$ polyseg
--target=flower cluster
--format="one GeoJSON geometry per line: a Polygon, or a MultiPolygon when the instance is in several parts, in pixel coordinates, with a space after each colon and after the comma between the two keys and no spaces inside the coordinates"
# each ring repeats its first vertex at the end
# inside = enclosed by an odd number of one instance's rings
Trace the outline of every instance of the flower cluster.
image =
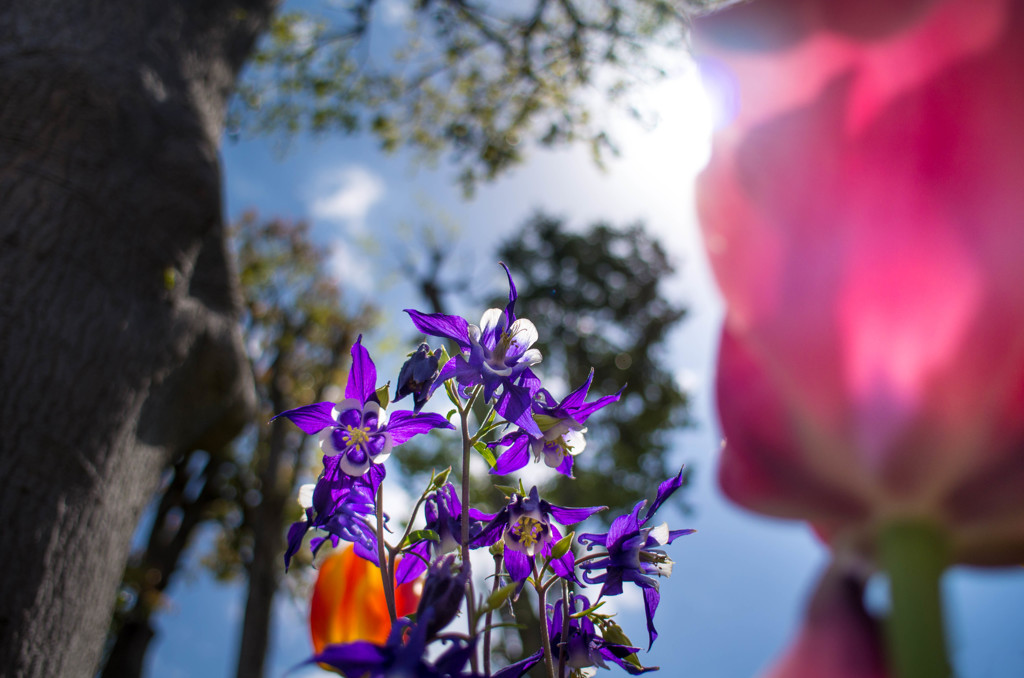
{"type": "Polygon", "coordinates": [[[607,507],[563,507],[542,498],[538,487],[505,488],[506,502],[491,513],[469,505],[469,454],[481,453],[495,475],[508,475],[527,467],[531,457],[571,479],[574,460],[585,448],[586,421],[593,413],[620,400],[621,391],[586,402],[594,376],[559,401],[532,370],[541,361],[535,324],[516,315],[517,290],[506,266],[509,290],[506,307],[488,309],[477,326],[457,316],[406,311],[422,333],[454,342],[454,355],[421,343],[400,370],[394,401],[412,395],[414,410],[390,410],[387,387],[378,387],[376,368],[360,338],[351,349],[352,363],[343,401],[308,404],[279,414],[319,440],[324,466],[315,485],[305,486],[299,496],[305,515],[288,530],[287,568],[311,529],[319,533],[308,543],[314,553],[328,543],[352,542],[344,560],[327,559],[323,566],[314,604],[319,621],[313,622],[317,653],[310,659],[352,678],[400,675],[421,678],[516,678],[540,662],[568,676],[613,663],[634,674],[645,672],[623,630],[573,589],[602,583],[598,597],[622,594],[624,582],[634,582],[644,593],[650,642],[656,637],[653,621],[659,598],[657,577],[670,575],[672,562],[660,547],[691,531],[646,526],[653,514],[682,484],[682,473],[662,483],[655,500],[641,520],[642,501],[630,514],[613,519],[609,533],[581,535],[577,544],[600,552],[578,558],[569,529],[607,507]],[[385,462],[397,446],[420,434],[455,428],[449,420],[457,412],[463,434],[460,485],[448,481],[450,468],[432,476],[397,543],[388,543],[388,520],[381,507],[385,462]],[[489,650],[495,615],[528,584],[538,593],[544,648],[500,669],[491,670],[489,650]],[[477,600],[469,552],[488,547],[495,558],[491,596],[477,600]],[[422,410],[431,397],[442,385],[455,407],[448,417],[422,410]],[[475,433],[469,433],[475,404],[488,409],[475,433]],[[469,634],[445,630],[461,612],[469,634]],[[366,572],[375,572],[380,585],[366,586],[366,572]],[[553,607],[547,601],[551,590],[562,591],[553,607]],[[422,528],[412,528],[422,509],[422,528]],[[325,600],[334,601],[335,609],[325,611],[325,600]],[[428,651],[437,642],[445,647],[428,651]]]}

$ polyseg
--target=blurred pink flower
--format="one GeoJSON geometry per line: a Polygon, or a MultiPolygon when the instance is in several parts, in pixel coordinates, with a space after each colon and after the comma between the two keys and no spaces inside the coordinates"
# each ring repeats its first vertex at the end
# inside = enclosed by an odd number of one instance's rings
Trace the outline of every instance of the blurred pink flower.
{"type": "MultiPolygon", "coordinates": [[[[724,492],[737,503],[764,514],[809,520],[835,549],[873,555],[880,529],[902,521],[931,523],[943,531],[953,563],[1008,564],[1024,562],[1024,85],[1024,3],[1007,0],[860,0],[753,0],[696,21],[696,44],[709,90],[725,95],[712,158],[698,185],[699,210],[707,249],[727,306],[718,364],[718,405],[725,442],[719,477],[724,492]]],[[[837,629],[865,614],[857,596],[842,596],[835,575],[825,577],[811,609],[846,610],[833,618],[837,629]]],[[[813,627],[809,625],[773,676],[815,676],[813,627]]],[[[870,666],[861,673],[827,675],[885,675],[870,666]]],[[[875,632],[846,634],[866,640],[875,632]]]]}
{"type": "Polygon", "coordinates": [[[1024,4],[1001,0],[831,3],[806,0],[754,0],[698,21],[698,47],[731,68],[739,88],[739,110],[732,124],[717,133],[713,158],[699,183],[700,213],[708,250],[728,307],[719,360],[718,401],[726,443],[721,471],[722,487],[736,502],[763,513],[814,520],[827,535],[867,530],[897,517],[938,520],[949,532],[956,561],[1011,564],[1024,558],[1024,92],[1024,4]]]}

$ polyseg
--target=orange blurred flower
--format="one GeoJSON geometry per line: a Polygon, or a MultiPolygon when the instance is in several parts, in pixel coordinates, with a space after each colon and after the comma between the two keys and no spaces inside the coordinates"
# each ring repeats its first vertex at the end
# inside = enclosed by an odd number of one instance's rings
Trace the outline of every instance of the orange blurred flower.
{"type": "MultiPolygon", "coordinates": [[[[349,643],[359,640],[365,640],[375,644],[384,644],[391,629],[390,621],[379,568],[375,564],[356,555],[350,544],[345,550],[336,551],[322,563],[313,592],[310,611],[310,625],[312,644],[317,655],[328,645],[349,643]]],[[[396,586],[396,610],[399,617],[414,613],[419,602],[421,581],[416,580],[396,586]]]]}

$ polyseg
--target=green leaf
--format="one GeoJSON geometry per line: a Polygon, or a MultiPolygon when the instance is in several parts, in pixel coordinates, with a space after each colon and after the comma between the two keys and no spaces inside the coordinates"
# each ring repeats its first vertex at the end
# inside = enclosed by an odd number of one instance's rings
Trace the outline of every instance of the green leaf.
{"type": "Polygon", "coordinates": [[[616,622],[608,620],[602,626],[602,634],[605,640],[621,645],[632,646],[632,643],[616,622]]]}
{"type": "Polygon", "coordinates": [[[457,407],[459,407],[461,403],[461,399],[457,394],[453,379],[450,379],[444,382],[445,391],[450,401],[457,407]]]}
{"type": "Polygon", "coordinates": [[[448,421],[451,421],[453,415],[457,414],[457,409],[450,409],[445,416],[448,421]]]}
{"type": "Polygon", "coordinates": [[[386,384],[378,388],[375,393],[382,409],[386,409],[390,401],[389,398],[390,380],[386,384]]]}
{"type": "Polygon", "coordinates": [[[605,601],[600,601],[594,605],[584,610],[573,614],[569,616],[573,619],[577,619],[588,616],[592,615],[596,610],[605,605],[605,601]]]}
{"type": "Polygon", "coordinates": [[[486,612],[498,609],[511,596],[518,584],[515,582],[511,582],[494,591],[490,594],[482,610],[478,614],[486,614],[486,612]]]}
{"type": "Polygon", "coordinates": [[[433,476],[429,485],[426,491],[426,493],[437,490],[443,487],[446,483],[452,469],[451,465],[439,473],[433,476]]]}
{"type": "Polygon", "coordinates": [[[412,545],[421,541],[428,540],[436,542],[440,541],[439,535],[433,530],[425,529],[411,532],[403,543],[403,548],[412,545]]]}
{"type": "Polygon", "coordinates": [[[473,446],[488,464],[492,469],[496,463],[496,458],[492,450],[482,441],[479,441],[473,446]]]}
{"type": "Polygon", "coordinates": [[[552,551],[550,560],[557,560],[566,554],[570,548],[575,535],[574,530],[559,540],[552,549],[552,551]]]}
{"type": "Polygon", "coordinates": [[[500,623],[493,623],[488,627],[486,627],[490,629],[507,628],[524,629],[528,627],[524,624],[521,624],[510,622],[504,622],[500,623]]]}
{"type": "Polygon", "coordinates": [[[503,493],[506,497],[510,497],[515,494],[519,493],[519,489],[509,486],[499,485],[495,484],[494,487],[503,493]]]}

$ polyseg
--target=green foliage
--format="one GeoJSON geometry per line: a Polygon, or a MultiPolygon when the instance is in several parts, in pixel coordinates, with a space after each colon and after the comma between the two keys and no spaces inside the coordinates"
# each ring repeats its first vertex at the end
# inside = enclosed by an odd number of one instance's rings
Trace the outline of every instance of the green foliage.
{"type": "Polygon", "coordinates": [[[689,12],[709,3],[664,0],[535,0],[523,3],[471,2],[464,0],[409,0],[404,6],[407,22],[403,28],[378,29],[380,6],[373,0],[350,0],[319,12],[290,12],[279,16],[245,75],[230,114],[231,128],[253,132],[341,131],[370,130],[388,151],[407,144],[432,157],[447,153],[460,169],[459,180],[468,193],[480,179],[489,180],[522,160],[525,141],[550,146],[581,141],[591,147],[596,160],[615,148],[606,130],[607,119],[598,113],[610,104],[641,118],[643,113],[629,106],[628,95],[635,86],[664,76],[655,56],[665,49],[684,50],[689,12]]]}
{"type": "Polygon", "coordinates": [[[535,323],[539,330],[544,374],[565,376],[571,389],[583,384],[592,367],[596,371],[590,399],[613,393],[626,385],[621,401],[598,412],[588,421],[587,450],[575,459],[575,482],[558,477],[552,495],[567,505],[609,505],[605,520],[631,507],[637,496],[648,496],[651,488],[675,473],[679,466],[669,459],[669,432],[689,424],[687,397],[673,377],[675,367],[664,351],[664,343],[686,312],[662,295],[660,282],[674,271],[662,246],[639,225],[621,229],[599,223],[580,233],[567,230],[560,219],[538,214],[499,250],[500,258],[511,268],[519,293],[517,311],[535,323]]]}

